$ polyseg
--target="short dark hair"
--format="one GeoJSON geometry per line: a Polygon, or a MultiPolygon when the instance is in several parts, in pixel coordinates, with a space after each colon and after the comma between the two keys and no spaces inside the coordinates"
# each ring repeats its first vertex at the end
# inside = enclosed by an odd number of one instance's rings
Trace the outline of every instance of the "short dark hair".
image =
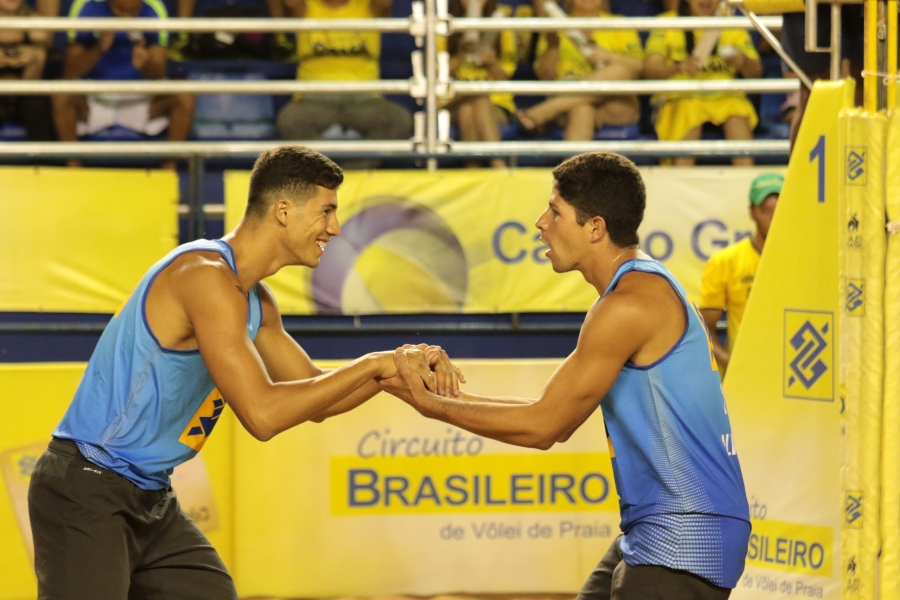
{"type": "Polygon", "coordinates": [[[296,202],[304,202],[315,193],[316,187],[320,186],[335,191],[343,181],[343,171],[337,164],[322,154],[302,146],[281,146],[262,153],[256,161],[251,172],[247,207],[246,212],[247,216],[259,217],[264,215],[277,195],[286,196],[296,202]]]}
{"type": "Polygon", "coordinates": [[[639,244],[638,228],[641,224],[646,203],[646,190],[640,172],[632,161],[618,154],[606,152],[589,152],[569,158],[552,171],[559,193],[563,199],[575,208],[577,221],[581,225],[597,215],[605,220],[611,241],[620,248],[639,244]]]}

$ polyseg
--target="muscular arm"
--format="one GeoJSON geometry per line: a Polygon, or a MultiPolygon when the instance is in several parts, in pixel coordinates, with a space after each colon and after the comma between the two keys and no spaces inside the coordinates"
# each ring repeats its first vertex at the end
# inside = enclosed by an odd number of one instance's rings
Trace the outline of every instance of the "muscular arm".
{"type": "Polygon", "coordinates": [[[654,321],[646,311],[642,313],[634,299],[623,293],[610,295],[593,306],[586,319],[575,350],[553,374],[538,400],[503,398],[464,394],[458,399],[448,399],[430,393],[416,383],[412,372],[406,367],[402,354],[398,354],[398,369],[409,387],[409,402],[424,416],[437,419],[479,435],[515,445],[545,449],[568,438],[592,413],[613,384],[625,362],[640,349],[653,334],[654,321]]]}
{"type": "Polygon", "coordinates": [[[91,71],[105,51],[100,43],[95,44],[89,47],[79,44],[68,44],[65,55],[63,77],[67,79],[76,79],[82,77],[91,71]]]}
{"type": "Polygon", "coordinates": [[[682,71],[679,63],[667,64],[665,56],[657,53],[652,53],[645,56],[643,64],[643,76],[647,79],[667,79],[682,71]]]}
{"type": "MultiPolygon", "coordinates": [[[[321,376],[331,372],[317,367],[298,343],[285,331],[276,300],[266,285],[261,283],[259,287],[263,311],[263,320],[254,342],[256,348],[272,381],[276,383],[303,380],[321,376]]],[[[375,381],[369,380],[340,400],[316,414],[309,417],[310,421],[321,422],[327,418],[349,411],[365,402],[382,390],[375,381]]]]}
{"type": "MultiPolygon", "coordinates": [[[[196,259],[184,262],[172,275],[172,291],[190,323],[204,362],[215,384],[242,424],[254,437],[264,441],[285,430],[316,417],[377,377],[390,377],[396,373],[393,357],[388,353],[375,353],[366,355],[330,372],[318,374],[312,369],[303,373],[308,376],[296,381],[273,381],[268,372],[263,358],[246,332],[247,301],[236,277],[223,260],[196,259]]],[[[274,365],[276,380],[292,372],[284,361],[274,365]]],[[[268,356],[272,361],[272,350],[268,349],[268,356]]]]}

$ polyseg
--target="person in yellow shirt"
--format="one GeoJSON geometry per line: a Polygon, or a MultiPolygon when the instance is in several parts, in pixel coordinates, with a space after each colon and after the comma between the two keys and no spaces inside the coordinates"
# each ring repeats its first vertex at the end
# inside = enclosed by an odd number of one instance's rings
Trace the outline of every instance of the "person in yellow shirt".
{"type": "MultiPolygon", "coordinates": [[[[601,30],[584,32],[592,51],[587,55],[565,34],[547,33],[540,36],[536,50],[535,73],[542,80],[630,80],[639,78],[642,67],[643,49],[636,30],[601,30]]],[[[547,123],[556,122],[565,127],[564,139],[572,141],[592,140],[595,130],[607,125],[622,126],[637,123],[640,117],[640,108],[635,95],[612,96],[606,95],[574,95],[570,96],[555,96],[528,109],[516,113],[520,126],[529,132],[537,131],[547,123]]],[[[605,0],[567,0],[567,13],[573,17],[596,17],[611,18],[615,16],[605,10],[605,0]]]]}
{"type": "MultiPolygon", "coordinates": [[[[503,31],[491,41],[489,32],[472,36],[458,32],[451,35],[447,41],[447,50],[450,56],[450,74],[458,81],[484,81],[509,79],[515,71],[517,58],[516,38],[512,32],[503,31]]],[[[457,97],[446,107],[450,111],[452,122],[459,126],[460,138],[464,141],[501,141],[500,126],[508,124],[516,109],[511,93],[495,93],[490,95],[457,97]]],[[[448,13],[454,17],[467,17],[469,2],[482,0],[449,0],[448,13]]],[[[481,17],[491,17],[499,8],[496,0],[485,0],[481,7],[481,17]]],[[[492,158],[489,163],[495,168],[506,168],[506,161],[501,158],[492,158]]],[[[466,167],[480,167],[478,160],[466,162],[466,167]]],[[[504,12],[509,12],[508,6],[504,12]]]]}
{"type": "Polygon", "coordinates": [[[763,248],[783,184],[783,176],[773,173],[766,173],[755,178],[751,185],[749,196],[751,217],[756,224],[757,230],[754,236],[745,238],[714,254],[709,260],[703,271],[701,282],[701,297],[699,308],[710,332],[716,359],[722,372],[726,369],[748,299],[763,248]],[[727,347],[722,345],[715,333],[717,322],[726,310],[728,327],[727,347]]]}
{"type": "MultiPolygon", "coordinates": [[[[351,93],[332,93],[297,96],[279,112],[276,127],[279,138],[287,140],[316,140],[333,125],[355,130],[365,139],[385,140],[410,138],[413,130],[412,116],[406,109],[378,95],[351,93]]],[[[299,32],[297,36],[298,81],[323,81],[377,80],[380,76],[379,65],[381,37],[378,31],[346,31],[325,30],[299,32]]],[[[390,16],[392,0],[286,0],[287,7],[293,17],[317,19],[363,19],[390,16]]],[[[378,163],[367,161],[352,166],[374,167],[378,163]]],[[[344,168],[354,168],[345,161],[344,168]]]]}
{"type": "MultiPolygon", "coordinates": [[[[715,46],[705,61],[694,55],[696,47],[706,32],[699,30],[654,30],[647,40],[644,62],[644,78],[651,79],[699,80],[733,79],[739,74],[746,78],[759,78],[762,74],[762,63],[747,30],[722,30],[715,46]]],[[[700,139],[703,124],[707,122],[722,126],[726,139],[750,139],[759,118],[744,92],[713,92],[709,93],[681,92],[655,95],[651,102],[657,109],[655,122],[658,138],[667,141],[700,139]]],[[[680,0],[678,10],[661,14],[660,17],[691,16],[711,16],[716,12],[717,0],[680,0]]],[[[731,160],[736,165],[753,165],[752,157],[736,157],[731,160]]],[[[680,157],[673,160],[676,165],[694,165],[694,157],[680,157]]]]}

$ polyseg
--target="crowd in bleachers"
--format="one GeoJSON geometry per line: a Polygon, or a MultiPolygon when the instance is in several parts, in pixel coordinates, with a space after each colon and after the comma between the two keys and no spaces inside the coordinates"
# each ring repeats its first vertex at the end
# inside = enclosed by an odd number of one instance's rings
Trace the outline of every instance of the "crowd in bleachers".
{"type": "MultiPolygon", "coordinates": [[[[302,31],[294,35],[267,33],[68,32],[54,35],[37,31],[0,31],[0,78],[127,80],[151,79],[238,80],[296,78],[303,81],[405,79],[412,75],[410,56],[415,44],[409,34],[356,31],[302,31]]],[[[349,93],[310,94],[293,96],[182,95],[149,97],[138,95],[61,95],[50,98],[3,96],[0,84],[0,140],[126,140],[130,139],[219,140],[409,139],[413,132],[412,111],[421,110],[410,97],[349,93]]],[[[747,29],[732,29],[711,35],[703,31],[663,30],[611,30],[546,32],[456,33],[440,42],[450,55],[451,76],[459,80],[611,80],[662,79],[699,80],[782,76],[782,62],[747,29]]],[[[647,98],[630,95],[460,96],[441,104],[451,112],[454,138],[469,141],[495,141],[507,139],[634,139],[689,140],[705,137],[736,139],[788,136],[785,95],[749,96],[742,93],[666,93],[647,98]]],[[[411,0],[0,0],[0,16],[139,17],[291,17],[324,19],[402,17],[411,15],[411,0]]],[[[539,0],[449,0],[449,13],[455,17],[532,16],[612,17],[617,16],[712,16],[719,10],[717,0],[564,0],[562,4],[539,0]]],[[[349,168],[378,166],[376,160],[347,163],[349,168]]],[[[734,164],[752,163],[749,157],[734,158],[734,164]]],[[[507,163],[498,157],[489,166],[502,167],[507,163]]]]}

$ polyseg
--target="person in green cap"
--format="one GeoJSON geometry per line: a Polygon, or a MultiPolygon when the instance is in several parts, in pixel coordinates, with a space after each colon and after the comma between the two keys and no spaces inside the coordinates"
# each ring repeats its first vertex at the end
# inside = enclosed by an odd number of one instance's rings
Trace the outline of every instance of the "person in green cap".
{"type": "Polygon", "coordinates": [[[715,253],[709,260],[704,269],[701,280],[701,297],[699,308],[711,334],[715,357],[723,374],[728,364],[760,258],[783,184],[784,176],[774,173],[765,173],[755,178],[751,185],[749,195],[749,213],[757,228],[755,235],[743,239],[715,253]],[[715,334],[717,322],[727,310],[727,346],[723,346],[715,334]]]}

